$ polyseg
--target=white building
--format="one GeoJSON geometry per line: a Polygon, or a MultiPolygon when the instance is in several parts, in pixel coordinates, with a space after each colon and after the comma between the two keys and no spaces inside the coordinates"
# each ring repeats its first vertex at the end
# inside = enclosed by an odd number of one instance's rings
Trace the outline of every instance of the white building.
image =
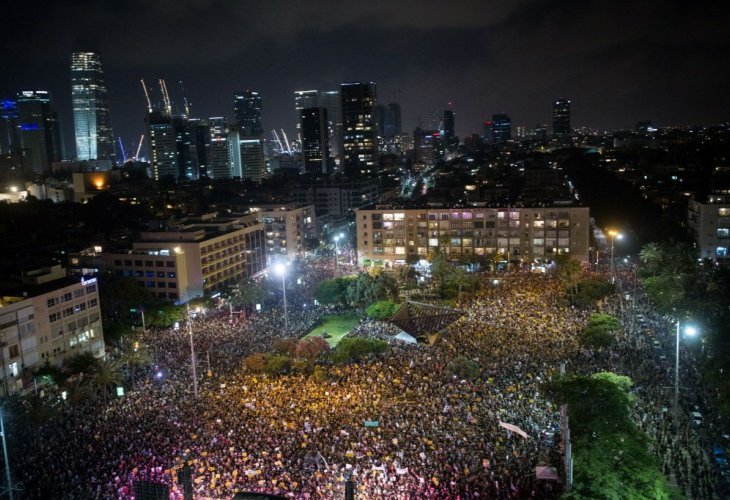
{"type": "Polygon", "coordinates": [[[269,263],[279,259],[293,260],[304,255],[306,248],[305,240],[317,238],[317,230],[315,208],[313,204],[307,205],[301,205],[297,203],[288,203],[273,205],[260,205],[250,208],[255,213],[259,222],[263,224],[265,236],[267,260],[269,263]]]}
{"type": "Polygon", "coordinates": [[[0,298],[0,372],[0,394],[5,395],[29,389],[33,385],[31,372],[47,362],[60,367],[66,359],[80,353],[91,352],[97,357],[104,357],[104,344],[98,288],[95,278],[65,277],[65,271],[59,265],[22,274],[23,284],[12,290],[3,292],[0,298]]]}
{"type": "Polygon", "coordinates": [[[697,244],[699,251],[699,257],[703,259],[725,259],[729,256],[728,249],[730,245],[730,195],[710,195],[706,203],[693,200],[689,200],[688,213],[688,224],[691,235],[697,244]]]}

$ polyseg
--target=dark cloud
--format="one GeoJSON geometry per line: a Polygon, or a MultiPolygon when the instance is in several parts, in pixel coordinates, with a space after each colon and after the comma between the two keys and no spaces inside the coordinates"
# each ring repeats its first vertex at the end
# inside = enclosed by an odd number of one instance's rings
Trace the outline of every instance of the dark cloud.
{"type": "Polygon", "coordinates": [[[432,114],[452,101],[457,114],[457,131],[462,134],[478,131],[481,122],[495,112],[508,112],[519,125],[549,122],[551,101],[560,95],[573,100],[574,124],[605,128],[630,126],[638,119],[652,119],[661,124],[713,123],[727,118],[729,77],[725,69],[730,40],[725,33],[730,5],[722,2],[669,0],[628,1],[574,0],[471,1],[451,2],[424,0],[353,2],[330,0],[303,2],[284,1],[157,0],[109,1],[57,1],[41,6],[27,2],[12,2],[5,15],[0,66],[0,92],[8,94],[29,86],[53,90],[67,125],[71,125],[68,63],[72,49],[84,45],[99,47],[104,59],[116,133],[130,141],[143,131],[144,98],[138,81],[142,76],[151,84],[164,75],[174,94],[180,95],[177,82],[182,79],[198,116],[231,115],[232,91],[252,87],[264,93],[265,126],[294,129],[293,91],[299,88],[335,88],[344,80],[376,80],[381,101],[400,100],[406,127],[427,124],[432,114]]]}

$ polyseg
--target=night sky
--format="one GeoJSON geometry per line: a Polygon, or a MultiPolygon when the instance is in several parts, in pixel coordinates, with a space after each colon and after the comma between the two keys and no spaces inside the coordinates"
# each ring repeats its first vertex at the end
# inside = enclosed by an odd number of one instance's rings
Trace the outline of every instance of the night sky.
{"type": "Polygon", "coordinates": [[[692,0],[606,1],[582,0],[551,1],[517,0],[444,2],[431,0],[341,2],[337,0],[288,1],[179,0],[113,1],[106,0],[35,2],[12,0],[3,5],[0,95],[9,96],[22,89],[51,89],[71,147],[70,55],[73,50],[89,48],[102,52],[115,134],[131,144],[144,130],[145,100],[138,80],[143,76],[149,85],[164,76],[175,101],[181,102],[178,82],[182,79],[195,116],[232,116],[232,92],[243,88],[262,91],[266,136],[273,127],[294,131],[293,91],[299,89],[335,89],[343,81],[371,80],[377,82],[379,102],[401,102],[404,131],[410,131],[419,123],[428,128],[432,115],[453,102],[458,134],[478,132],[483,121],[497,111],[510,114],[516,126],[550,122],[552,99],[565,96],[573,102],[573,125],[607,129],[631,127],[639,120],[651,120],[658,125],[713,124],[730,119],[730,73],[727,66],[730,53],[730,2],[692,0]]]}

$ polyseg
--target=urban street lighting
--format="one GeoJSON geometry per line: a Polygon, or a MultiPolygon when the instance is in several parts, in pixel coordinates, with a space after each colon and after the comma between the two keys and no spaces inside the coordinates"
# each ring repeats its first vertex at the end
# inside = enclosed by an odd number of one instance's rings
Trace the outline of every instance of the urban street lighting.
{"type": "Polygon", "coordinates": [[[617,239],[621,240],[624,237],[621,233],[615,230],[608,230],[608,234],[610,239],[610,252],[611,250],[610,259],[610,271],[611,283],[615,282],[614,269],[614,240],[617,239]]]}
{"type": "Polygon", "coordinates": [[[335,245],[335,269],[336,269],[335,273],[336,277],[339,273],[338,250],[338,241],[343,238],[344,238],[344,234],[342,233],[338,233],[340,234],[334,236],[333,240],[335,245]]]}
{"type": "MultiPolygon", "coordinates": [[[[679,407],[678,403],[679,395],[679,349],[680,341],[681,321],[678,319],[676,323],[676,356],[675,361],[674,400],[675,412],[678,413],[679,407]]],[[[686,325],[684,329],[685,336],[694,337],[700,332],[697,328],[691,325],[686,325]]]]}
{"type": "Polygon", "coordinates": [[[190,309],[188,304],[188,327],[190,339],[191,359],[192,370],[193,382],[194,395],[197,400],[198,396],[198,389],[196,367],[196,358],[195,354],[194,345],[192,323],[192,317],[190,313],[190,309]]]}
{"type": "Polygon", "coordinates": [[[274,267],[274,272],[282,277],[283,301],[284,308],[285,328],[287,332],[289,331],[288,318],[287,302],[286,291],[286,266],[281,263],[277,263],[274,267]]]}

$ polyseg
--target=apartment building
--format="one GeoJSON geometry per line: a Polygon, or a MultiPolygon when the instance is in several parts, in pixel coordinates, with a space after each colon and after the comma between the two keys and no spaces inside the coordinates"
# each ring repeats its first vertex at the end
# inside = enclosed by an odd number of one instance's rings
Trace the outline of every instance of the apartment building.
{"type": "Polygon", "coordinates": [[[475,258],[497,254],[517,263],[525,263],[549,260],[556,254],[567,253],[584,262],[588,262],[589,234],[589,211],[588,207],[562,206],[540,207],[482,207],[452,208],[444,206],[431,206],[424,208],[402,208],[379,205],[375,208],[356,210],[358,260],[360,264],[377,261],[387,265],[403,265],[410,254],[423,259],[440,247],[454,260],[475,258]]]}
{"type": "Polygon", "coordinates": [[[285,204],[258,205],[250,208],[263,226],[265,235],[267,260],[269,263],[280,259],[293,260],[304,255],[307,249],[306,244],[308,239],[314,239],[318,238],[317,223],[314,204],[303,205],[294,202],[285,204]]]}
{"type": "Polygon", "coordinates": [[[0,298],[0,361],[2,382],[0,386],[0,394],[5,395],[28,390],[32,387],[32,372],[46,362],[60,367],[65,359],[80,353],[90,352],[97,357],[104,357],[104,340],[96,278],[67,277],[64,269],[59,266],[44,268],[22,274],[22,285],[3,292],[0,298]]]}
{"type": "Polygon", "coordinates": [[[699,251],[699,257],[703,259],[722,260],[727,259],[729,255],[728,250],[730,246],[730,195],[713,195],[708,196],[706,203],[695,200],[689,200],[688,209],[688,225],[690,233],[697,244],[699,251]]]}

